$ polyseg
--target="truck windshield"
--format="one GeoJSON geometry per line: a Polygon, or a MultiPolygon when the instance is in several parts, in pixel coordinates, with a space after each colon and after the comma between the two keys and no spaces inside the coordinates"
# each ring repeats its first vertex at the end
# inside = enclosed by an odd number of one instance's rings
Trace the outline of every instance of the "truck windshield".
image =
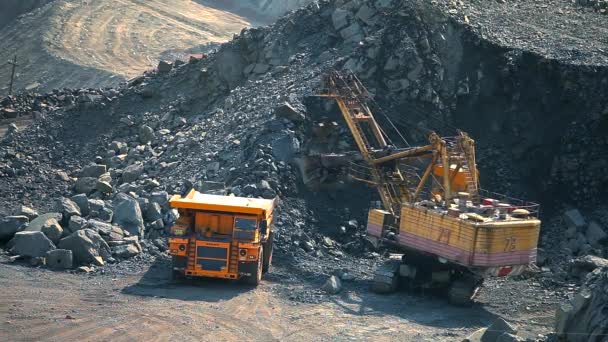
{"type": "Polygon", "coordinates": [[[246,230],[251,231],[256,229],[256,221],[255,219],[237,218],[235,220],[235,228],[239,230],[246,230]]]}

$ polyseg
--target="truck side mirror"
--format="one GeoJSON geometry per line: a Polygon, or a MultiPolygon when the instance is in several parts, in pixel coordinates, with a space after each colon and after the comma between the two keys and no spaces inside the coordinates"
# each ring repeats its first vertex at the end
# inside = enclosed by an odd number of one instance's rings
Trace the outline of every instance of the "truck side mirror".
{"type": "Polygon", "coordinates": [[[266,220],[262,220],[261,224],[260,225],[261,233],[264,235],[266,235],[268,231],[268,225],[266,220]]]}

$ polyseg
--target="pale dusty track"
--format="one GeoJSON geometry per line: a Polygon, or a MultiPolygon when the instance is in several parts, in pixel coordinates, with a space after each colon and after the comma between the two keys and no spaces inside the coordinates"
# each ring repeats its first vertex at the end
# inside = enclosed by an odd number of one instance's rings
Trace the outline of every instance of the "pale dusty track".
{"type": "Polygon", "coordinates": [[[444,301],[399,294],[381,296],[364,291],[350,290],[318,304],[294,303],[280,295],[292,289],[274,275],[255,290],[233,282],[211,280],[176,283],[170,281],[161,270],[130,276],[90,276],[64,273],[0,263],[0,335],[6,341],[163,341],[174,340],[197,341],[203,340],[226,341],[319,341],[323,340],[426,341],[451,341],[460,339],[489,320],[494,316],[480,308],[464,309],[447,306],[444,301]]]}
{"type": "Polygon", "coordinates": [[[198,4],[188,0],[103,0],[99,1],[77,0],[75,1],[63,1],[57,5],[62,14],[52,27],[53,36],[50,51],[60,57],[77,64],[100,69],[123,75],[133,76],[155,66],[162,53],[169,50],[180,50],[210,42],[221,42],[229,39],[249,23],[241,17],[198,4]]]}
{"type": "MultiPolygon", "coordinates": [[[[247,19],[228,12],[201,5],[191,0],[58,0],[37,10],[0,30],[0,64],[16,54],[20,64],[15,87],[19,89],[38,81],[45,90],[63,87],[100,87],[117,84],[122,79],[133,77],[156,67],[159,60],[165,56],[183,56],[188,49],[208,43],[225,42],[250,24],[247,19]]],[[[0,66],[0,94],[6,92],[5,84],[10,74],[9,68],[0,66]]]]}

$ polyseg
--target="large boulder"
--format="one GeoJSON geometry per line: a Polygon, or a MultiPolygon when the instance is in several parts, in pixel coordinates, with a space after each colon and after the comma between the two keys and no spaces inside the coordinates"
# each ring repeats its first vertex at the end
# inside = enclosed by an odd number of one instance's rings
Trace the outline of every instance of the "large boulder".
{"type": "Polygon", "coordinates": [[[87,220],[80,216],[72,216],[69,221],[68,228],[69,234],[63,234],[66,235],[66,236],[79,230],[84,229],[87,225],[87,220]]]}
{"type": "Polygon", "coordinates": [[[109,223],[104,222],[92,219],[88,223],[88,228],[93,230],[97,232],[101,235],[109,235],[112,231],[112,225],[109,223]]]}
{"type": "Polygon", "coordinates": [[[56,200],[56,210],[62,214],[62,223],[67,226],[69,223],[70,217],[75,215],[77,216],[81,216],[80,208],[75,202],[68,198],[62,197],[56,200]]]}
{"type": "Polygon", "coordinates": [[[54,219],[58,221],[61,221],[62,217],[62,213],[52,212],[50,213],[40,215],[35,219],[29,223],[25,231],[41,231],[42,228],[46,222],[50,219],[54,219]]]}
{"type": "Polygon", "coordinates": [[[90,217],[97,218],[105,222],[111,222],[113,217],[113,210],[109,207],[107,203],[102,200],[91,199],[89,200],[90,210],[90,217]]]}
{"type": "Polygon", "coordinates": [[[588,273],[600,268],[604,267],[608,267],[608,259],[606,259],[591,255],[587,255],[585,256],[570,260],[569,265],[570,271],[570,275],[576,277],[580,278],[584,278],[588,273]]]}
{"type": "Polygon", "coordinates": [[[63,233],[63,229],[59,223],[55,218],[49,218],[43,225],[41,229],[41,232],[45,234],[54,244],[58,243],[61,238],[63,233]]]}
{"type": "Polygon", "coordinates": [[[556,315],[555,332],[568,340],[574,342],[603,341],[608,334],[608,267],[603,267],[595,270],[588,276],[585,285],[577,295],[570,301],[559,306],[556,315]]]}
{"type": "Polygon", "coordinates": [[[72,195],[71,200],[77,204],[80,210],[82,215],[85,216],[89,214],[90,210],[89,201],[86,195],[84,194],[79,194],[74,196],[73,197],[72,195]]]}
{"type": "Polygon", "coordinates": [[[479,329],[473,333],[463,340],[463,342],[516,342],[525,341],[525,339],[517,336],[517,330],[511,325],[507,322],[501,318],[496,319],[489,327],[479,329]]]}
{"type": "Polygon", "coordinates": [[[157,220],[162,219],[162,212],[161,207],[158,203],[154,202],[150,203],[149,203],[145,212],[145,217],[148,222],[152,222],[157,220]]]}
{"type": "Polygon", "coordinates": [[[0,240],[6,240],[10,239],[18,232],[26,228],[28,224],[29,220],[27,216],[8,216],[0,219],[0,240]]]}
{"type": "Polygon", "coordinates": [[[97,182],[97,178],[93,177],[82,177],[77,179],[74,186],[74,191],[79,194],[88,194],[92,192],[96,189],[97,182]]]}
{"type": "Polygon", "coordinates": [[[71,250],[73,254],[74,263],[78,265],[94,263],[98,263],[97,258],[100,257],[107,260],[111,255],[111,251],[108,245],[97,232],[85,228],[74,233],[62,239],[58,244],[58,248],[62,249],[71,250]]]}
{"type": "Polygon", "coordinates": [[[173,69],[173,64],[170,62],[166,62],[168,61],[161,60],[158,65],[157,69],[159,73],[163,74],[168,73],[173,69]]]}
{"type": "Polygon", "coordinates": [[[122,181],[125,183],[129,183],[135,181],[143,174],[144,170],[144,165],[138,162],[133,164],[126,167],[123,171],[122,177],[122,181]]]}
{"type": "Polygon", "coordinates": [[[136,245],[132,244],[127,244],[129,245],[119,245],[112,248],[113,255],[117,258],[120,259],[127,259],[132,257],[140,253],[139,249],[136,245]]]}
{"type": "Polygon", "coordinates": [[[120,194],[116,199],[118,203],[115,207],[113,218],[112,222],[131,234],[139,237],[143,237],[144,230],[145,228],[141,210],[138,201],[133,198],[123,194],[120,194]]]}
{"type": "Polygon", "coordinates": [[[165,191],[155,191],[157,192],[152,192],[150,196],[149,197],[150,202],[154,202],[159,204],[161,207],[165,206],[168,202],[169,198],[169,194],[165,191]]]}
{"type": "Polygon", "coordinates": [[[81,169],[82,170],[78,173],[80,178],[84,177],[88,177],[97,178],[99,177],[106,172],[106,167],[105,165],[95,164],[90,164],[81,169]]]}
{"type": "Polygon", "coordinates": [[[73,254],[71,250],[59,249],[55,249],[47,253],[46,260],[47,265],[51,268],[62,269],[71,269],[73,266],[73,254]]]}
{"type": "Polygon", "coordinates": [[[112,193],[114,190],[112,186],[109,182],[99,180],[96,184],[96,188],[99,192],[103,193],[108,194],[112,193]]]}
{"type": "Polygon", "coordinates": [[[281,105],[275,108],[274,113],[277,118],[284,118],[291,121],[296,122],[303,122],[305,119],[305,115],[291,106],[289,103],[286,102],[281,105]]]}
{"type": "Polygon", "coordinates": [[[481,342],[494,342],[498,340],[500,336],[504,334],[508,334],[517,335],[517,329],[501,318],[497,318],[487,329],[481,337],[481,342]]]}
{"type": "Polygon", "coordinates": [[[22,205],[16,215],[19,216],[26,216],[31,221],[37,218],[39,215],[37,211],[29,207],[25,206],[22,205]]]}
{"type": "Polygon", "coordinates": [[[35,231],[23,231],[16,233],[12,240],[10,240],[8,244],[11,253],[18,255],[30,257],[45,257],[49,251],[53,250],[56,248],[52,241],[45,235],[41,232],[35,231]]]}

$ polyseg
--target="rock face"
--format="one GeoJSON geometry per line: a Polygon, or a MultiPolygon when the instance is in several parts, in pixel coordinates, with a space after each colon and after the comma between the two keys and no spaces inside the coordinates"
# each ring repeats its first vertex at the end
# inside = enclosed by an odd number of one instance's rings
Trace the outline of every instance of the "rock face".
{"type": "Polygon", "coordinates": [[[56,248],[52,241],[49,239],[41,232],[24,231],[16,233],[13,239],[8,244],[10,247],[10,252],[14,254],[30,257],[45,257],[48,252],[56,248]]]}
{"type": "Polygon", "coordinates": [[[603,267],[595,270],[589,275],[583,288],[570,302],[561,304],[556,313],[556,323],[555,330],[557,334],[566,337],[568,341],[576,342],[601,341],[608,335],[608,267],[603,267]]]}
{"type": "Polygon", "coordinates": [[[0,240],[5,240],[10,239],[19,231],[25,229],[28,223],[29,219],[25,216],[9,216],[3,218],[0,222],[0,240]]]}
{"type": "Polygon", "coordinates": [[[113,218],[112,222],[127,231],[132,235],[143,237],[144,229],[144,222],[139,204],[137,200],[125,195],[117,198],[118,203],[115,207],[113,218]]]}
{"type": "Polygon", "coordinates": [[[100,257],[107,259],[112,255],[108,245],[98,233],[90,229],[82,229],[61,240],[58,245],[58,248],[72,251],[74,263],[77,265],[87,264],[97,262],[95,258],[100,257]]]}

